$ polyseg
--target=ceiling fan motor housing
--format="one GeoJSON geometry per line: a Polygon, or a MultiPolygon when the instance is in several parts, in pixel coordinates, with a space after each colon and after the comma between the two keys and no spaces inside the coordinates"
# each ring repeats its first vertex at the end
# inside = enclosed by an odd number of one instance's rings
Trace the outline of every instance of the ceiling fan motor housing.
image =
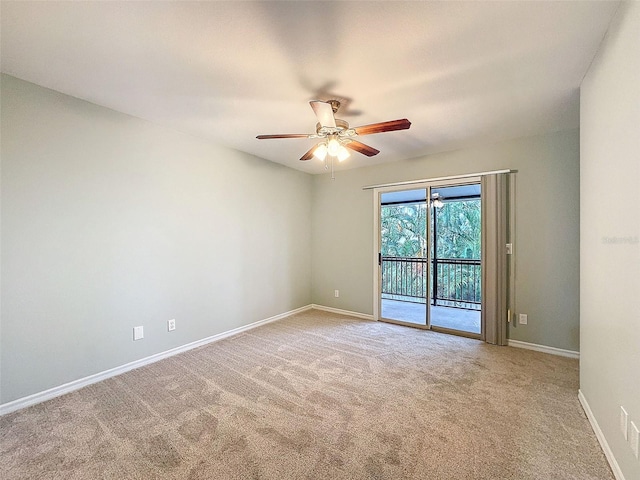
{"type": "Polygon", "coordinates": [[[316,132],[318,137],[325,137],[331,135],[338,135],[342,137],[347,136],[352,136],[356,134],[354,130],[349,128],[349,124],[345,121],[340,119],[335,119],[336,128],[332,127],[323,126],[319,123],[316,124],[316,132]]]}

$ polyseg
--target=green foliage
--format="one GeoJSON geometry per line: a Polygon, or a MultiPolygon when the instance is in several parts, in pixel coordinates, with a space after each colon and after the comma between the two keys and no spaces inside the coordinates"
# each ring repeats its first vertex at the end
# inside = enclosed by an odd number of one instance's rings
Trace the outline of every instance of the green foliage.
{"type": "Polygon", "coordinates": [[[425,238],[426,224],[426,204],[416,204],[382,206],[381,224],[382,255],[413,258],[426,256],[427,243],[425,238]]]}
{"type": "Polygon", "coordinates": [[[481,211],[480,200],[468,200],[464,201],[445,202],[441,208],[436,209],[437,221],[437,258],[451,258],[480,259],[481,251],[481,211]]]}
{"type": "MultiPolygon", "coordinates": [[[[459,201],[445,202],[441,208],[436,208],[437,224],[437,258],[456,258],[479,259],[481,246],[481,215],[480,200],[459,201]]],[[[428,243],[425,238],[426,232],[426,204],[383,205],[381,213],[381,223],[382,255],[415,258],[425,257],[428,243]]]]}
{"type": "MultiPolygon", "coordinates": [[[[459,201],[445,201],[443,206],[435,209],[435,216],[431,208],[431,232],[436,220],[436,243],[438,259],[470,259],[479,260],[481,255],[481,203],[479,199],[459,201]]],[[[433,244],[426,239],[427,206],[423,203],[382,206],[381,213],[381,252],[384,257],[425,258],[429,243],[434,257],[433,244]]],[[[437,298],[465,307],[468,302],[479,302],[481,297],[481,276],[476,265],[456,265],[446,263],[439,263],[437,278],[437,298]]],[[[385,262],[383,266],[383,294],[388,298],[426,298],[427,275],[433,275],[425,262],[398,260],[385,262]]]]}

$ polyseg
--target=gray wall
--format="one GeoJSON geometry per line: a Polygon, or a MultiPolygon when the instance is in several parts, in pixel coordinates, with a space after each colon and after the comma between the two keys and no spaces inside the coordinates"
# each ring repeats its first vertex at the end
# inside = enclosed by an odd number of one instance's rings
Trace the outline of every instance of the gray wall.
{"type": "Polygon", "coordinates": [[[335,181],[329,175],[313,176],[312,290],[314,303],[367,314],[373,313],[373,192],[361,190],[366,185],[504,169],[518,169],[516,207],[517,225],[515,246],[516,260],[516,312],[527,313],[529,322],[511,329],[509,336],[513,339],[571,350],[579,350],[579,135],[577,130],[519,139],[494,145],[439,154],[417,159],[353,170],[337,172],[335,181]],[[340,299],[333,296],[335,289],[340,289],[340,299]]]}
{"type": "Polygon", "coordinates": [[[2,170],[2,279],[0,404],[194,341],[309,304],[311,300],[310,285],[311,179],[308,175],[9,77],[2,76],[1,92],[2,170]],[[145,327],[145,339],[132,342],[132,326],[145,327]],[[169,334],[165,329],[168,318],[177,320],[177,329],[169,334]]]}
{"type": "Polygon", "coordinates": [[[640,429],[640,138],[640,2],[627,2],[622,4],[581,87],[581,338],[580,387],[626,479],[640,479],[640,461],[633,457],[630,446],[621,435],[618,422],[620,406],[624,406],[632,420],[640,429]]]}
{"type": "Polygon", "coordinates": [[[573,130],[373,167],[338,172],[334,182],[327,175],[311,176],[3,75],[2,80],[2,272],[0,404],[311,303],[372,314],[373,194],[360,188],[365,185],[506,168],[517,169],[517,312],[529,313],[529,324],[511,330],[510,338],[577,351],[579,346],[578,291],[579,135],[573,130]],[[145,326],[145,340],[132,342],[132,326],[145,326]],[[166,320],[176,317],[178,330],[166,333],[166,320]],[[333,298],[334,289],[341,289],[341,298],[333,298]]]}

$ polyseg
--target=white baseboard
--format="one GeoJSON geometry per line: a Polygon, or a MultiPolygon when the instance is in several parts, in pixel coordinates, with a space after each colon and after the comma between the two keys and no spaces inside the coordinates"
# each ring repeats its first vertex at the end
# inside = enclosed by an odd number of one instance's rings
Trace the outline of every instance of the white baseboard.
{"type": "MultiPolygon", "coordinates": [[[[284,313],[254,322],[250,324],[227,331],[162,352],[101,372],[40,392],[0,405],[0,416],[31,406],[74,391],[84,387],[175,355],[246,331],[310,309],[315,309],[367,320],[374,321],[373,315],[356,312],[315,304],[311,304],[284,313]]],[[[508,340],[508,345],[572,358],[580,358],[578,352],[513,340],[508,340]]]]}
{"type": "Polygon", "coordinates": [[[569,350],[548,346],[530,343],[521,341],[514,340],[508,339],[508,346],[532,350],[545,353],[561,356],[577,359],[581,358],[580,357],[580,353],[576,351],[569,350]]]}
{"type": "Polygon", "coordinates": [[[578,390],[578,398],[589,421],[599,443],[612,470],[616,480],[625,480],[625,478],[618,463],[617,462],[609,445],[593,414],[587,401],[581,390],[578,390]]]}
{"type": "Polygon", "coordinates": [[[0,416],[31,406],[77,390],[84,387],[158,361],[195,348],[236,335],[259,326],[267,324],[295,314],[310,310],[313,305],[307,305],[281,314],[264,319],[196,341],[162,352],[101,372],[40,392],[0,405],[0,416]]]}
{"type": "Polygon", "coordinates": [[[367,320],[373,320],[373,315],[369,314],[365,314],[331,307],[321,305],[313,304],[312,303],[311,308],[315,309],[348,316],[359,318],[367,320]]]}

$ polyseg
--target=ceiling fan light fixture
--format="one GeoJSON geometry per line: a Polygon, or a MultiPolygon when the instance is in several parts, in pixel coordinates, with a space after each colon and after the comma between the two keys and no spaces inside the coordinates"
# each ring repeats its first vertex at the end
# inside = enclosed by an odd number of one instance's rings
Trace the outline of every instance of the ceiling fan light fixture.
{"type": "Polygon", "coordinates": [[[439,193],[434,193],[432,196],[432,200],[431,205],[436,208],[440,208],[444,206],[444,204],[441,198],[439,193]]]}
{"type": "Polygon", "coordinates": [[[350,155],[349,151],[343,146],[341,144],[338,149],[337,157],[339,161],[340,162],[341,162],[347,159],[350,155]]]}
{"type": "Polygon", "coordinates": [[[322,143],[318,145],[314,151],[313,156],[322,161],[324,161],[326,157],[328,152],[327,145],[323,143],[322,143]]]}
{"type": "Polygon", "coordinates": [[[327,144],[327,150],[329,155],[333,156],[337,156],[341,146],[339,142],[336,138],[330,138],[327,144]]]}

